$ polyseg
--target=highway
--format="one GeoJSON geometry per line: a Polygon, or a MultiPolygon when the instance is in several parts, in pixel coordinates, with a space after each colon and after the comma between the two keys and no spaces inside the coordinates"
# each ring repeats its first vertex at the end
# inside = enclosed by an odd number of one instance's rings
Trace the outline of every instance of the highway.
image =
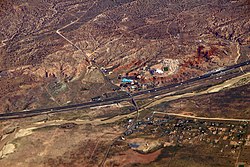
{"type": "Polygon", "coordinates": [[[32,110],[28,110],[20,112],[16,112],[6,113],[0,114],[0,120],[4,120],[21,118],[28,117],[45,114],[54,113],[67,112],[65,111],[77,110],[92,107],[111,104],[118,103],[124,101],[131,100],[132,96],[134,98],[141,95],[148,94],[152,92],[160,92],[160,91],[180,86],[185,84],[189,84],[193,82],[205,79],[210,77],[214,75],[229,71],[235,69],[245,66],[250,64],[250,60],[244,62],[222,68],[221,69],[212,71],[198,77],[197,77],[178,83],[164,86],[145,90],[131,94],[127,93],[127,94],[114,97],[110,98],[102,99],[98,101],[93,101],[77,104],[68,105],[49,108],[36,109],[32,110]]]}
{"type": "Polygon", "coordinates": [[[227,71],[239,68],[250,64],[250,60],[237,64],[230,66],[228,66],[217,71],[212,71],[214,72],[207,73],[198,77],[193,78],[185,81],[183,82],[178,83],[164,86],[156,88],[154,88],[142,91],[132,94],[132,96],[137,96],[148,93],[153,92],[162,91],[160,90],[168,89],[173,87],[177,87],[182,85],[185,84],[191,83],[196,81],[208,78],[214,75],[219,74],[223,72],[227,72],[227,71]]]}

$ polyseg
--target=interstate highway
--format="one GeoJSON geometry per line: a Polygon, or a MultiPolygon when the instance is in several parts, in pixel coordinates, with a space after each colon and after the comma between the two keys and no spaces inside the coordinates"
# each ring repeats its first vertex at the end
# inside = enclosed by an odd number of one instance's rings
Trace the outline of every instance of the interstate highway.
{"type": "Polygon", "coordinates": [[[128,94],[111,98],[107,98],[99,101],[94,101],[77,104],[62,106],[50,108],[37,109],[24,111],[20,112],[16,112],[6,113],[0,114],[0,120],[16,119],[18,118],[29,117],[39,115],[52,113],[56,113],[74,110],[78,110],[80,109],[98,106],[111,104],[118,103],[124,101],[129,100],[133,97],[139,96],[145,94],[151,93],[152,92],[156,92],[180,86],[186,84],[187,84],[207,78],[217,74],[242,67],[250,64],[250,60],[244,62],[230,66],[225,67],[220,69],[221,70],[216,70],[194,78],[178,83],[164,86],[145,90],[131,94],[132,95],[128,94]]]}

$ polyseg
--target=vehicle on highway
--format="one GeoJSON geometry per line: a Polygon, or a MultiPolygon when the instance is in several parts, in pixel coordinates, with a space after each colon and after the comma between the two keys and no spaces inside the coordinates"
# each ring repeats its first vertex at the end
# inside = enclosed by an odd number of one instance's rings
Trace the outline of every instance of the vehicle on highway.
{"type": "Polygon", "coordinates": [[[127,136],[133,133],[134,132],[130,129],[125,132],[124,133],[125,136],[127,136]]]}
{"type": "MultiPolygon", "coordinates": [[[[129,95],[124,91],[119,91],[119,96],[107,99],[103,97],[99,96],[92,98],[92,102],[88,101],[83,103],[67,105],[58,107],[51,108],[37,109],[32,109],[27,112],[16,112],[6,113],[0,114],[0,120],[6,120],[10,119],[26,117],[30,117],[36,115],[40,115],[49,113],[47,112],[49,111],[53,111],[58,113],[63,111],[64,113],[65,109],[70,110],[74,110],[79,109],[85,107],[91,107],[98,106],[106,104],[116,103],[122,101],[126,101],[129,95]]],[[[215,71],[214,74],[218,74],[220,72],[224,72],[228,71],[248,65],[250,62],[250,60],[247,61],[220,69],[222,71],[215,71]]],[[[191,83],[198,80],[197,78],[190,79],[184,82],[173,84],[168,86],[164,86],[156,88],[157,90],[158,91],[165,90],[170,88],[177,87],[183,84],[186,84],[191,83]]],[[[144,90],[139,92],[134,93],[129,97],[133,96],[134,97],[139,96],[143,94],[148,94],[147,90],[144,90]]],[[[208,73],[198,77],[201,79],[204,79],[210,77],[212,73],[208,73]]],[[[223,78],[223,76],[218,76],[219,78],[223,78]]],[[[152,89],[150,92],[153,91],[152,89]]]]}
{"type": "Polygon", "coordinates": [[[217,80],[222,78],[221,75],[220,77],[216,77],[217,80]]]}
{"type": "Polygon", "coordinates": [[[102,97],[101,96],[97,96],[90,99],[93,101],[101,101],[102,99],[102,97]]]}

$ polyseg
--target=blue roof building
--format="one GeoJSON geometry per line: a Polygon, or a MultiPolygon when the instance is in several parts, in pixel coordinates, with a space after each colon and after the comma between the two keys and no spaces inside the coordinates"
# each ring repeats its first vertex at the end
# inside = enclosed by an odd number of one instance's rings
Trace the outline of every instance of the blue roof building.
{"type": "Polygon", "coordinates": [[[122,78],[121,82],[124,83],[132,83],[134,81],[132,79],[122,78]]]}

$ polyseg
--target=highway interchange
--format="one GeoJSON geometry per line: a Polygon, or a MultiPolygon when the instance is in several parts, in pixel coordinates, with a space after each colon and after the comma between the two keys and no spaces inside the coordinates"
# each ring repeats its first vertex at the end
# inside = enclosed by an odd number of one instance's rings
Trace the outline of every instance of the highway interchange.
{"type": "Polygon", "coordinates": [[[21,118],[28,117],[45,114],[56,113],[64,112],[74,110],[78,110],[80,109],[92,107],[106,105],[118,103],[124,101],[130,100],[135,97],[154,92],[160,92],[160,91],[178,87],[184,85],[189,84],[193,82],[205,79],[217,74],[218,74],[246,66],[250,64],[250,60],[230,66],[225,67],[215,70],[209,72],[203,75],[187,80],[183,82],[173,84],[155,88],[145,90],[141,91],[131,94],[127,93],[124,95],[122,95],[110,98],[101,99],[97,101],[93,101],[77,104],[68,105],[49,108],[38,109],[30,110],[23,110],[25,111],[6,113],[0,114],[0,120],[4,120],[21,118]]]}

